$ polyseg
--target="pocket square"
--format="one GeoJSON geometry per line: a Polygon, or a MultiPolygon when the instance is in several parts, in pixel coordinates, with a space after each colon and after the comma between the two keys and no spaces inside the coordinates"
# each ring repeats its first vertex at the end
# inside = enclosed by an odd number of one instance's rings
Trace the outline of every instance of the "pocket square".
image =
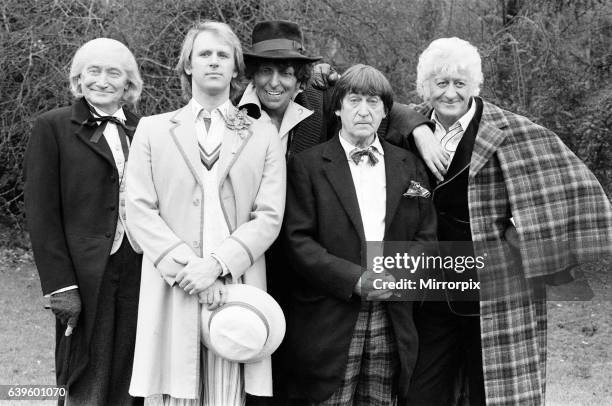
{"type": "Polygon", "coordinates": [[[403,194],[403,196],[408,197],[418,197],[429,198],[431,194],[431,193],[418,182],[414,181],[410,181],[410,185],[408,189],[403,194]]]}

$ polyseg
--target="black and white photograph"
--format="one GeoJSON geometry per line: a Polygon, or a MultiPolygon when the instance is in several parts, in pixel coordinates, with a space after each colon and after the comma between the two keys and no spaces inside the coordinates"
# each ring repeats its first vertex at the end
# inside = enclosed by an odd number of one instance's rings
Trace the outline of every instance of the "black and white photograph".
{"type": "Polygon", "coordinates": [[[0,405],[135,406],[581,406],[612,404],[612,1],[603,0],[2,0],[0,7],[0,316],[0,405]]]}

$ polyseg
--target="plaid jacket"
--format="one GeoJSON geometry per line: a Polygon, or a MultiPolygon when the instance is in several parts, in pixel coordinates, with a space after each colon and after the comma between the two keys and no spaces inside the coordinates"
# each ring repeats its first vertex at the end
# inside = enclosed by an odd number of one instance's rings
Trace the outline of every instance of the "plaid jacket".
{"type": "Polygon", "coordinates": [[[484,377],[487,405],[543,405],[545,401],[546,351],[546,315],[545,288],[541,277],[612,252],[612,209],[609,201],[595,177],[555,134],[523,117],[484,102],[482,116],[471,159],[468,188],[468,198],[472,235],[476,255],[485,255],[487,266],[479,275],[481,282],[481,333],[484,377]],[[521,242],[518,250],[505,243],[503,235],[513,217],[521,242]]]}

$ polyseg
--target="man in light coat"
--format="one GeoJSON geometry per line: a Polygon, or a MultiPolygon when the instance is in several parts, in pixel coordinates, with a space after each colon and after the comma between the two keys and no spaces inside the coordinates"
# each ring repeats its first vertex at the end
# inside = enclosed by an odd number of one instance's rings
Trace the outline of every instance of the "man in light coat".
{"type": "Polygon", "coordinates": [[[135,135],[133,158],[128,169],[128,226],[143,248],[142,291],[139,313],[135,357],[130,393],[152,398],[160,393],[164,404],[186,402],[193,405],[220,404],[241,404],[246,394],[269,397],[272,393],[270,358],[243,366],[217,358],[200,344],[200,300],[213,308],[223,302],[224,282],[245,283],[266,290],[264,253],[279,233],[284,209],[286,176],[285,160],[276,131],[270,122],[254,120],[239,112],[229,101],[230,91],[243,71],[244,65],[239,40],[226,24],[205,21],[187,32],[177,68],[188,104],[179,110],[143,119],[135,135]],[[222,363],[222,373],[235,374],[228,385],[234,390],[234,400],[214,400],[216,392],[227,389],[210,370],[212,363],[222,363]]]}

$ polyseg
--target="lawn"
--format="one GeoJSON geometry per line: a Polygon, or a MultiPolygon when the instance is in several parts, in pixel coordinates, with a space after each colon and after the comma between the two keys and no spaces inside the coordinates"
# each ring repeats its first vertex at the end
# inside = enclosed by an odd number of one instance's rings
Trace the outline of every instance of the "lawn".
{"type": "MultiPolygon", "coordinates": [[[[584,269],[596,296],[590,301],[549,301],[549,347],[547,405],[565,405],[572,406],[612,404],[612,275],[610,262],[602,262],[584,269]]],[[[0,249],[0,291],[2,328],[0,332],[0,385],[14,384],[49,385],[54,383],[53,342],[53,330],[54,320],[51,313],[43,308],[45,302],[41,295],[38,277],[29,252],[21,249],[0,249]]],[[[0,401],[0,405],[54,405],[52,401],[0,401]]]]}

